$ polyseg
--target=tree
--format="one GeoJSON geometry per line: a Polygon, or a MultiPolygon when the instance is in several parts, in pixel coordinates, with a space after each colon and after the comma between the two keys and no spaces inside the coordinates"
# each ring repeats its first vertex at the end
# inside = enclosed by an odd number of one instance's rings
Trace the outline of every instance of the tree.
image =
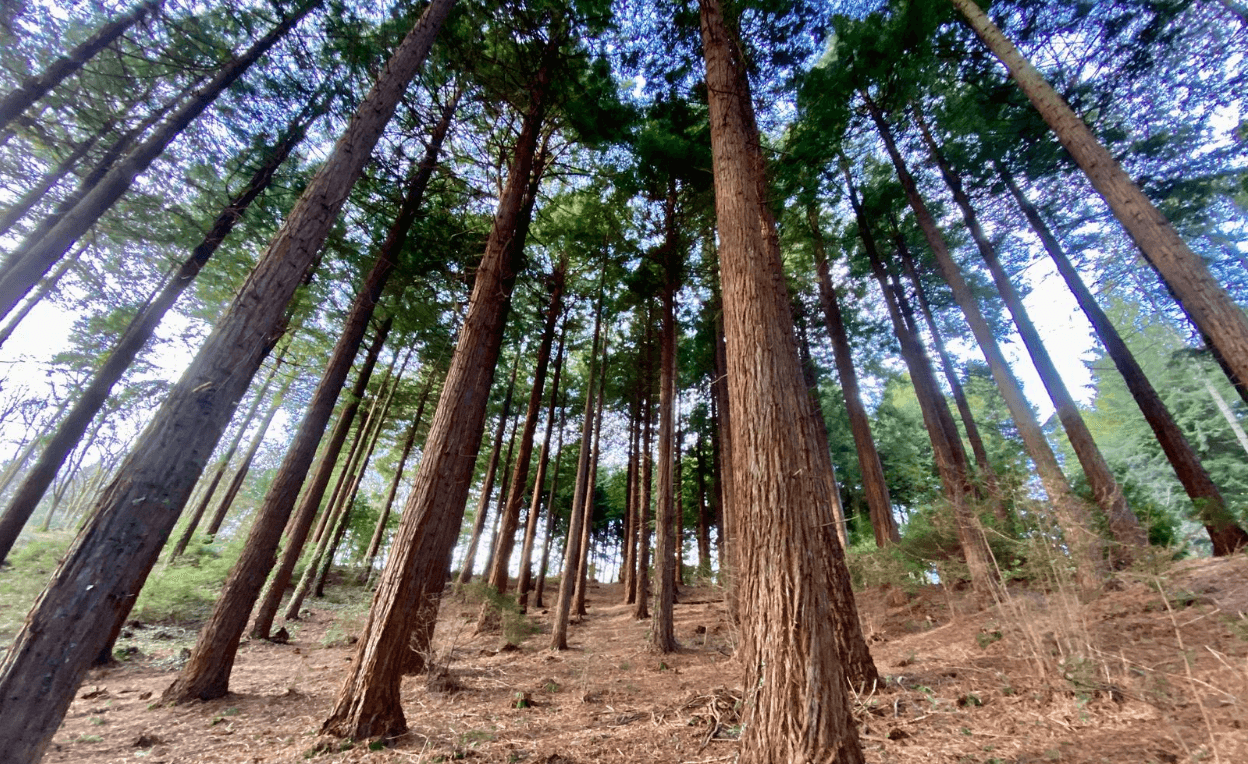
{"type": "Polygon", "coordinates": [[[765,171],[745,72],[718,0],[700,0],[699,7],[710,106],[728,374],[733,424],[732,466],[728,473],[734,484],[734,527],[739,533],[736,588],[742,605],[740,648],[747,692],[740,758],[748,762],[830,761],[859,762],[863,759],[845,690],[846,656],[823,620],[832,610],[832,577],[845,576],[835,536],[829,532],[832,484],[829,455],[819,452],[801,372],[773,221],[765,203],[765,171]]]}
{"type": "Polygon", "coordinates": [[[80,534],[0,666],[0,746],[14,762],[35,762],[43,753],[69,705],[77,685],[117,623],[123,622],[234,408],[264,357],[280,336],[288,303],[305,275],[407,85],[422,64],[453,0],[434,0],[414,26],[363,101],[318,176],[313,179],[249,279],[143,434],[94,508],[91,521],[80,534]]]}

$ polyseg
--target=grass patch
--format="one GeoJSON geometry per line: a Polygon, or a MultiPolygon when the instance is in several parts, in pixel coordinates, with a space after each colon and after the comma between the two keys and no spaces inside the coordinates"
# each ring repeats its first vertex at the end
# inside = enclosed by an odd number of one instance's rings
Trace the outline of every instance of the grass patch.
{"type": "Polygon", "coordinates": [[[14,547],[7,559],[8,565],[0,569],[0,640],[7,645],[20,629],[33,603],[45,586],[74,537],[73,533],[64,531],[39,534],[39,538],[14,547]]]}

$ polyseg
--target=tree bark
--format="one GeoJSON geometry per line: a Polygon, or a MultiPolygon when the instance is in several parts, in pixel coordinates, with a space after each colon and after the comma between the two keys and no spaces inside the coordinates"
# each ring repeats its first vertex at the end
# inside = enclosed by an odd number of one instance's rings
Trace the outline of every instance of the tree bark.
{"type": "Polygon", "coordinates": [[[163,0],[148,0],[135,7],[127,14],[103,26],[94,34],[38,74],[28,77],[16,88],[0,99],[0,131],[4,130],[13,120],[59,84],[80,70],[85,63],[150,14],[155,15],[163,0]]]}
{"type": "Polygon", "coordinates": [[[934,218],[919,193],[915,182],[896,147],[891,130],[878,106],[863,92],[864,99],[887,149],[910,205],[938,264],[942,276],[950,288],[982,350],[995,380],[1036,468],[1074,562],[1078,584],[1086,590],[1098,587],[1103,578],[1102,544],[1091,525],[1085,508],[1073,493],[1029,405],[1022,394],[1020,384],[1005,360],[994,335],[979,309],[974,296],[952,257],[934,218]]]}
{"type": "MultiPolygon", "coordinates": [[[[526,188],[536,164],[535,157],[551,74],[543,65],[530,90],[531,99],[483,258],[476,272],[472,294],[457,347],[430,430],[416,479],[347,677],[322,728],[322,732],[358,739],[398,733],[407,728],[398,693],[413,630],[431,634],[481,441],[489,389],[493,379],[515,279],[524,264],[523,250],[531,208],[526,205],[526,188]]],[[[548,52],[558,43],[553,35],[548,52]]]]}
{"type": "Polygon", "coordinates": [[[313,178],[237,296],[145,430],[96,505],[91,520],[70,549],[0,667],[0,748],[16,763],[34,762],[40,757],[62,719],[80,679],[116,625],[125,618],[240,397],[285,326],[287,306],[300,285],[406,87],[422,63],[453,0],[434,0],[365,98],[320,172],[313,178]]]}
{"type": "Polygon", "coordinates": [[[743,61],[718,0],[699,0],[700,20],[708,90],[732,434],[733,527],[741,630],[739,652],[745,675],[740,761],[750,763],[808,761],[848,763],[864,761],[845,687],[845,661],[828,620],[854,619],[854,611],[834,611],[834,578],[848,574],[829,564],[828,550],[840,547],[830,528],[832,484],[829,455],[819,452],[809,400],[802,377],[774,221],[766,202],[765,168],[743,61]]]}
{"type": "Polygon", "coordinates": [[[586,490],[584,512],[585,520],[582,528],[581,555],[574,594],[574,612],[578,623],[587,613],[586,600],[588,581],[588,574],[593,546],[591,540],[600,452],[601,434],[605,396],[607,353],[608,338],[604,335],[599,378],[599,385],[594,426],[593,446],[591,454],[586,490]]]}
{"type": "Polygon", "coordinates": [[[650,554],[652,517],[651,510],[653,479],[653,460],[652,456],[654,411],[653,406],[653,365],[654,347],[652,343],[651,319],[647,318],[646,342],[641,351],[645,355],[641,363],[643,372],[641,411],[642,420],[641,445],[639,456],[637,503],[637,518],[636,586],[633,619],[644,620],[651,617],[649,610],[650,584],[650,554]]]}
{"type": "MultiPolygon", "coordinates": [[[[810,350],[805,311],[800,298],[795,295],[792,304],[794,322],[799,351],[799,359],[804,380],[810,400],[810,409],[814,419],[813,428],[819,443],[819,447],[830,454],[827,423],[824,417],[818,391],[819,381],[810,350]]],[[[832,496],[833,522],[838,541],[843,549],[849,547],[847,521],[842,502],[834,466],[830,465],[833,488],[832,496]]]]}
{"type": "Polygon", "coordinates": [[[656,511],[655,588],[649,644],[652,650],[661,654],[669,653],[678,649],[674,631],[674,609],[676,582],[676,549],[678,536],[674,537],[673,529],[676,485],[674,470],[677,447],[676,434],[677,339],[676,300],[680,285],[680,252],[674,221],[675,193],[670,191],[666,205],[667,238],[661,255],[666,276],[661,296],[660,363],[659,386],[658,470],[656,490],[656,511]]]}
{"type": "Polygon", "coordinates": [[[1201,258],[1186,245],[1163,214],[1148,199],[1086,125],[1034,67],[1028,62],[973,0],[951,0],[983,42],[1006,67],[1015,81],[1037,110],[1139,247],[1144,256],[1172,289],[1184,309],[1226,362],[1233,382],[1242,395],[1248,395],[1248,317],[1212,275],[1201,258]]]}
{"type": "Polygon", "coordinates": [[[564,413],[566,409],[566,392],[560,406],[561,414],[561,423],[557,446],[554,472],[546,502],[548,510],[541,559],[534,591],[534,606],[540,608],[544,607],[543,598],[550,549],[555,532],[558,515],[555,505],[557,493],[563,449],[563,426],[565,422],[564,413]]]}
{"type": "Polygon", "coordinates": [[[177,109],[145,140],[109,171],[105,177],[69,211],[11,267],[7,264],[0,278],[0,315],[7,315],[21,299],[95,222],[105,212],[125,193],[138,175],[147,169],[172,141],[218,97],[303,18],[320,4],[323,0],[309,0],[243,53],[233,59],[187,102],[177,109]]]}
{"type": "Polygon", "coordinates": [[[699,431],[695,451],[697,458],[695,474],[697,483],[698,509],[697,541],[698,551],[698,578],[704,582],[710,579],[711,571],[710,528],[712,518],[706,499],[705,460],[705,445],[703,433],[699,431]]]}
{"type": "Polygon", "coordinates": [[[875,445],[852,357],[852,352],[835,288],[832,283],[824,239],[815,210],[808,209],[808,221],[813,236],[815,261],[819,282],[820,303],[823,310],[825,325],[832,344],[838,375],[863,480],[863,490],[868,507],[877,547],[900,541],[899,531],[892,511],[891,502],[881,461],[875,445]]]}

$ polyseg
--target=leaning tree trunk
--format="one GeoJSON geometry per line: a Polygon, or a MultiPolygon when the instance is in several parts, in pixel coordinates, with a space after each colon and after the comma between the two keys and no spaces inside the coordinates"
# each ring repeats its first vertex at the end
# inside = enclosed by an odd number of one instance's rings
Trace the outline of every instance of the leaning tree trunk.
{"type": "Polygon", "coordinates": [[[27,77],[17,88],[0,98],[0,132],[28,108],[62,82],[80,70],[85,63],[150,14],[154,15],[163,0],[147,0],[134,8],[127,14],[103,26],[94,34],[38,74],[27,77]]]}
{"type": "MultiPolygon", "coordinates": [[[[267,395],[268,390],[280,366],[286,350],[284,349],[276,361],[240,423],[237,431],[214,471],[211,479],[203,490],[203,494],[187,522],[185,529],[168,556],[166,564],[171,563],[185,551],[194,535],[204,514],[211,503],[217,489],[231,461],[260,405],[267,395]]],[[[276,410],[279,401],[275,400],[273,410],[276,410]]]]}
{"type": "Polygon", "coordinates": [[[397,734],[406,729],[399,693],[404,665],[410,652],[409,639],[415,629],[430,634],[461,521],[482,435],[489,389],[493,380],[515,279],[524,264],[524,246],[528,217],[533,212],[526,196],[545,110],[544,97],[550,82],[550,71],[543,66],[532,85],[530,112],[526,114],[483,258],[477,270],[473,290],[459,340],[427,440],[419,470],[347,676],[321,731],[355,739],[397,734]]]}
{"type": "MultiPolygon", "coordinates": [[[[528,595],[532,585],[532,573],[531,569],[533,552],[540,515],[541,499],[547,476],[550,453],[551,440],[556,419],[556,411],[560,386],[566,326],[566,318],[560,336],[558,348],[555,354],[554,369],[552,377],[550,399],[546,414],[546,427],[542,445],[538,459],[538,470],[535,476],[522,545],[517,587],[518,605],[521,613],[527,612],[528,595]]],[[[559,415],[561,437],[563,413],[560,409],[559,415]]]]}
{"type": "Polygon", "coordinates": [[[1119,546],[1118,555],[1123,561],[1129,561],[1134,550],[1147,546],[1148,540],[1136,516],[1129,507],[1121,488],[1103,457],[1014,286],[1001,264],[995,250],[979,223],[978,216],[960,178],[939,148],[922,115],[915,109],[915,121],[961,212],[973,239],[1014,322],[1037,371],[1055,407],[1056,412],[1084,472],[1096,502],[1104,513],[1109,531],[1119,546]]]}
{"type": "Polygon", "coordinates": [[[0,315],[7,315],[23,297],[69,249],[129,188],[139,174],[143,172],[162,154],[166,147],[226,89],[237,80],[304,17],[320,4],[323,0],[308,0],[304,4],[246,51],[232,60],[211,80],[120,162],[85,196],[12,266],[7,263],[0,279],[0,315]]]}
{"type": "Polygon", "coordinates": [[[1102,543],[1090,523],[1086,509],[1073,493],[1028,403],[1022,394],[1020,383],[1008,365],[991,329],[981,313],[975,298],[952,256],[933,216],[919,193],[917,186],[895,144],[891,130],[878,106],[863,92],[864,99],[892,161],[913,212],[936,259],[942,276],[950,288],[977,340],[1037,471],[1073,559],[1079,585],[1087,590],[1098,586],[1103,577],[1102,543]]]}
{"type": "Polygon", "coordinates": [[[882,547],[900,540],[881,461],[875,445],[868,416],[862,401],[858,377],[853,364],[852,352],[835,288],[832,283],[824,239],[815,210],[811,208],[807,213],[814,243],[815,264],[818,272],[820,301],[824,313],[825,325],[832,343],[839,379],[862,476],[863,486],[877,546],[882,547]]]}
{"type": "Polygon", "coordinates": [[[502,409],[494,436],[493,445],[484,476],[474,520],[472,532],[458,579],[458,584],[466,584],[471,581],[477,553],[487,520],[493,487],[497,472],[508,421],[511,415],[510,409],[522,353],[517,353],[503,402],[502,409]]]}
{"type": "Polygon", "coordinates": [[[1009,71],[1011,76],[1044,119],[1138,246],[1145,257],[1172,289],[1181,305],[1226,363],[1232,380],[1242,395],[1248,395],[1248,317],[1210,272],[1202,259],[1187,246],[1164,216],[1134,183],[1120,165],[1064,100],[1023,56],[973,0],[951,0],[952,4],[963,13],[972,29],[1009,71]]]}
{"type": "Polygon", "coordinates": [[[556,499],[563,452],[563,425],[565,421],[563,413],[566,409],[566,392],[560,405],[561,415],[561,423],[556,452],[554,471],[546,502],[547,508],[547,521],[543,541],[543,545],[534,592],[534,606],[540,608],[544,607],[543,597],[550,552],[558,517],[555,504],[556,499]]]}
{"type": "Polygon", "coordinates": [[[89,136],[75,145],[68,155],[54,168],[46,173],[41,179],[10,205],[0,217],[0,236],[7,234],[12,227],[23,218],[43,199],[45,195],[68,175],[99,141],[109,134],[115,125],[114,120],[107,120],[89,136]]]}
{"type": "Polygon", "coordinates": [[[76,687],[117,623],[123,622],[231,415],[259,366],[284,329],[288,305],[300,285],[412,77],[421,66],[454,0],[434,0],[383,70],[376,85],[365,98],[319,173],[311,180],[284,224],[191,364],[160,407],[96,505],[90,521],[70,549],[0,666],[0,747],[14,763],[35,762],[43,753],[66,712],[76,687]]]}
{"type": "Polygon", "coordinates": [[[1248,534],[1234,521],[1219,490],[1132,353],[1079,275],[1055,236],[1019,187],[1006,167],[997,161],[998,172],[1070,289],[1120,373],[1195,508],[1211,539],[1215,556],[1229,555],[1248,544],[1248,534]]]}
{"type": "Polygon", "coordinates": [[[730,477],[733,482],[736,584],[740,605],[741,641],[738,649],[745,675],[740,760],[747,763],[811,761],[847,763],[864,761],[847,695],[844,659],[828,620],[855,618],[854,611],[834,612],[833,578],[849,574],[828,564],[827,549],[840,547],[831,529],[830,456],[818,453],[808,395],[802,378],[775,226],[766,202],[765,168],[743,61],[717,0],[700,0],[700,17],[709,99],[716,211],[733,438],[730,477]]]}
{"type": "Polygon", "coordinates": [[[359,583],[366,584],[372,577],[376,557],[379,551],[395,497],[400,484],[406,461],[414,445],[419,427],[423,422],[424,412],[428,397],[434,387],[434,376],[431,368],[427,373],[427,380],[418,403],[417,410],[403,443],[396,465],[374,532],[364,556],[359,583]]]}

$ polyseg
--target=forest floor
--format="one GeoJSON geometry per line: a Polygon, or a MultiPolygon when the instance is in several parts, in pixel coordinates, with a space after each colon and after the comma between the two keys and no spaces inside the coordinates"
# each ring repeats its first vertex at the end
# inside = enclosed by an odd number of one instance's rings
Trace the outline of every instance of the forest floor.
{"type": "MultiPolygon", "coordinates": [[[[117,647],[132,654],[117,667],[93,671],[81,688],[44,761],[89,764],[108,762],[446,762],[458,760],[552,764],[603,762],[730,762],[736,758],[741,669],[732,656],[735,637],[717,588],[683,586],[675,617],[681,652],[660,657],[646,649],[647,623],[635,621],[618,585],[591,585],[588,617],[570,629],[571,650],[555,654],[546,649],[551,613],[538,609],[530,615],[535,633],[511,649],[499,635],[473,635],[478,606],[452,595],[444,599],[437,637],[451,680],[433,692],[421,676],[405,679],[402,695],[410,732],[384,746],[324,739],[316,734],[348,665],[367,604],[314,600],[309,615],[292,630],[290,643],[244,642],[234,670],[230,697],[168,708],[153,703],[172,679],[195,633],[177,626],[131,624],[117,647]]],[[[856,693],[860,735],[869,763],[966,762],[979,763],[1248,761],[1248,556],[1183,561],[1159,575],[1122,574],[1086,604],[1069,594],[1013,589],[1007,602],[975,612],[967,593],[926,586],[909,592],[892,587],[858,593],[862,622],[885,685],[856,693]]]]}

